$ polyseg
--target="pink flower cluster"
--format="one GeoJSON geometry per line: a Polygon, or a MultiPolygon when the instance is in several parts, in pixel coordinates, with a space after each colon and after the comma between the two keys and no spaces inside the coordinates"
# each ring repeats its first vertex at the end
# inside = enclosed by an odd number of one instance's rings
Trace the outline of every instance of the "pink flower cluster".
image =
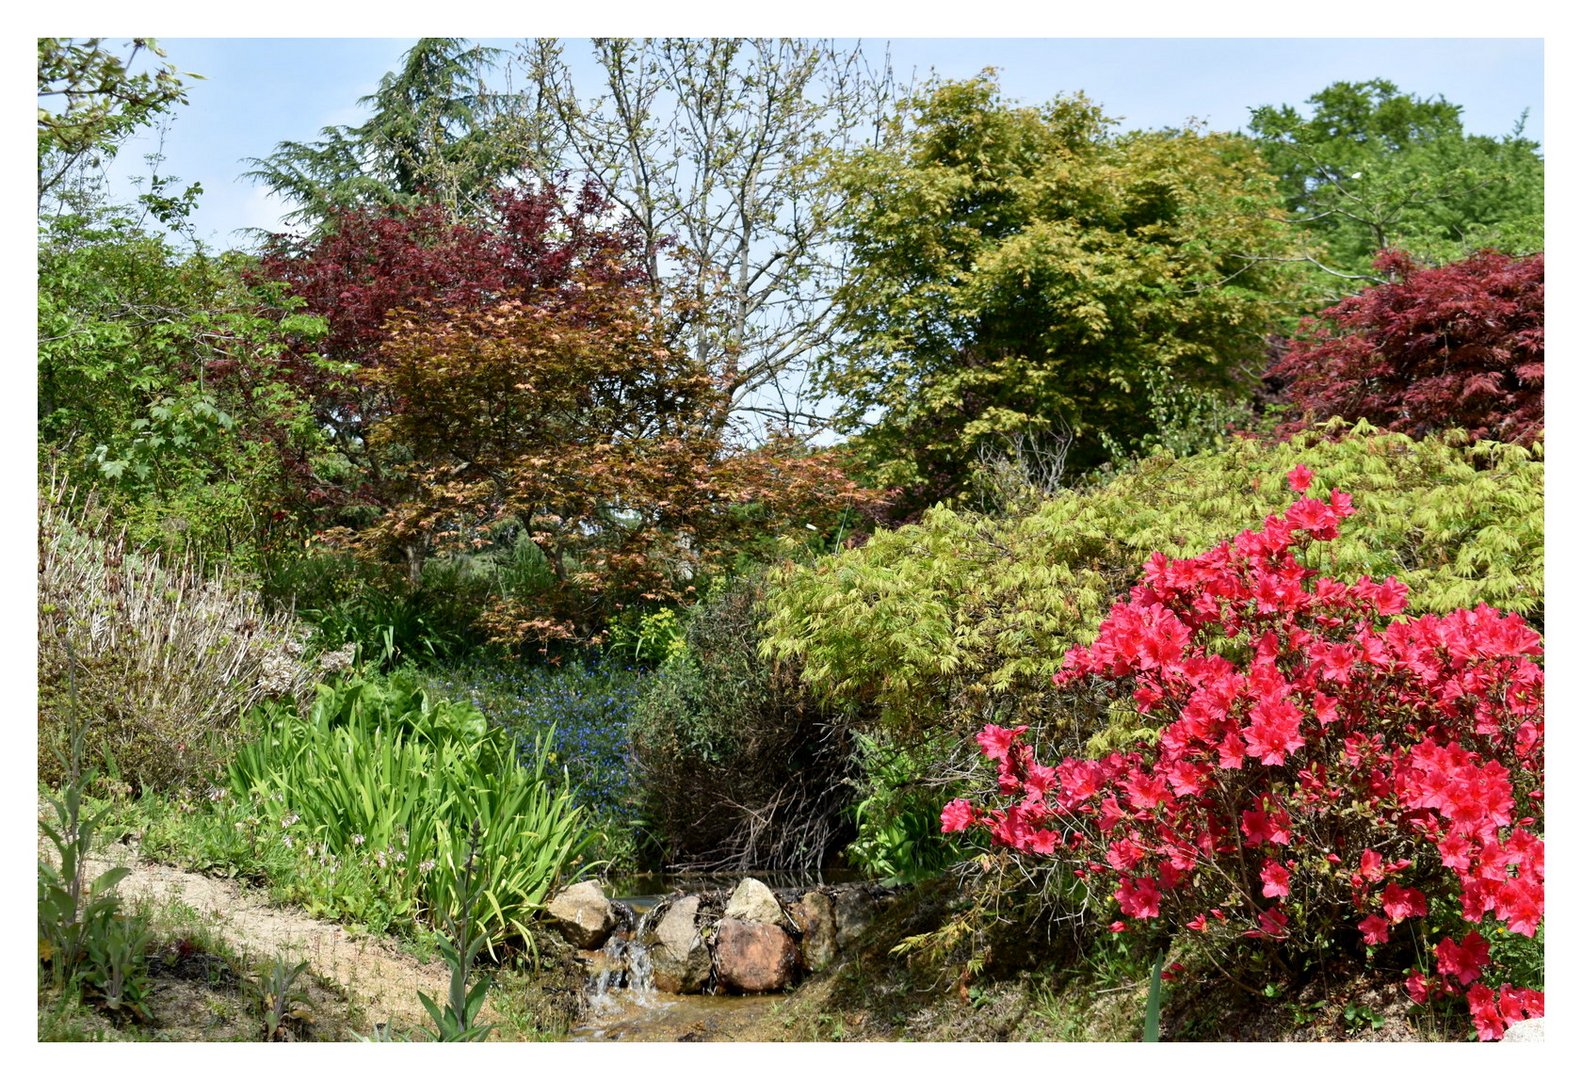
{"type": "MultiPolygon", "coordinates": [[[[977,742],[998,768],[1000,806],[981,807],[956,799],[940,815],[945,832],[984,828],[994,842],[1022,852],[1071,857],[1091,880],[1109,881],[1123,917],[1150,920],[1168,912],[1189,929],[1239,925],[1247,936],[1283,940],[1299,933],[1316,942],[1349,921],[1366,945],[1383,945],[1404,921],[1427,916],[1430,896],[1456,900],[1469,923],[1492,916],[1512,932],[1532,936],[1544,911],[1543,841],[1534,829],[1542,801],[1543,683],[1541,639],[1521,618],[1486,607],[1405,618],[1406,588],[1395,579],[1336,582],[1298,561],[1297,546],[1335,538],[1354,508],[1345,493],[1305,497],[1313,475],[1300,465],[1288,478],[1299,499],[1285,512],[1193,559],[1152,556],[1127,602],[1115,604],[1091,646],[1070,649],[1055,684],[1097,679],[1128,690],[1139,712],[1163,720],[1157,743],[1091,760],[1071,758],[1046,766],[1021,739],[1027,728],[984,727],[977,742]]],[[[1477,980],[1488,959],[1474,930],[1458,945],[1447,938],[1436,949],[1442,981],[1415,974],[1409,993],[1463,993],[1483,1038],[1497,1038],[1511,1017],[1542,1014],[1542,993],[1502,987],[1497,997],[1477,980]]]]}

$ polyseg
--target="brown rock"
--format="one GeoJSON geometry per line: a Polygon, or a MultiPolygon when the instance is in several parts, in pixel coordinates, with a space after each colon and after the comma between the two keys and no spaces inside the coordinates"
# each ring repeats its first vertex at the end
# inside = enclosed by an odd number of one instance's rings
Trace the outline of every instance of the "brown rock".
{"type": "Polygon", "coordinates": [[[801,932],[801,949],[804,962],[810,971],[821,971],[831,963],[836,953],[836,927],[834,902],[826,893],[810,890],[791,908],[790,913],[801,932]]]}
{"type": "Polygon", "coordinates": [[[784,930],[769,924],[726,918],[719,922],[714,949],[715,966],[721,982],[728,988],[751,993],[779,990],[788,986],[796,974],[798,963],[798,951],[795,941],[784,930]]]}
{"type": "Polygon", "coordinates": [[[596,881],[582,881],[560,892],[547,907],[547,913],[554,918],[562,936],[578,949],[599,949],[617,926],[617,918],[613,907],[596,881]]]}

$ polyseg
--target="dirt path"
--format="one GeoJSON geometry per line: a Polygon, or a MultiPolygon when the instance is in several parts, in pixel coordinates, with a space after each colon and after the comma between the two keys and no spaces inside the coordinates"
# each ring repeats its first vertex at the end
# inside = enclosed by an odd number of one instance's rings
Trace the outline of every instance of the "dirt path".
{"type": "MultiPolygon", "coordinates": [[[[338,924],[312,918],[297,910],[272,906],[266,894],[258,889],[148,861],[123,844],[112,844],[88,859],[90,878],[118,864],[132,869],[117,889],[128,900],[146,899],[154,903],[180,902],[195,910],[208,928],[255,964],[281,955],[292,963],[308,960],[309,970],[344,987],[351,1003],[362,1011],[369,1024],[388,1021],[398,1031],[430,1026],[430,1021],[416,994],[421,989],[442,1004],[448,992],[449,972],[442,960],[422,965],[380,937],[354,937],[338,924]]],[[[40,833],[40,858],[54,851],[40,833]]],[[[41,802],[39,817],[53,821],[53,811],[41,802]]]]}

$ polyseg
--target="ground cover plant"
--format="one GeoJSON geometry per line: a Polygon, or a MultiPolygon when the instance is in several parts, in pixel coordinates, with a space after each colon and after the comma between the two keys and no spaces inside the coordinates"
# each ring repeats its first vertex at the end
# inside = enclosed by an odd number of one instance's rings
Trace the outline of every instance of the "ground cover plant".
{"type": "Polygon", "coordinates": [[[630,727],[648,675],[644,668],[621,662],[607,653],[604,657],[590,656],[549,666],[503,660],[478,660],[467,666],[425,671],[423,680],[434,696],[472,704],[509,737],[524,760],[531,760],[539,745],[546,747],[547,779],[553,785],[569,785],[595,837],[588,852],[590,860],[629,867],[635,859],[643,825],[630,749],[630,727]]]}
{"type": "Polygon", "coordinates": [[[355,678],[321,689],[305,715],[283,706],[262,709],[251,721],[253,739],[239,749],[201,804],[148,834],[144,845],[263,878],[313,911],[355,919],[376,930],[442,927],[465,916],[491,946],[533,943],[532,917],[557,885],[570,881],[590,837],[574,790],[551,779],[550,738],[541,738],[520,758],[517,743],[470,704],[429,697],[409,675],[384,681],[355,678]],[[474,822],[479,830],[471,868],[479,884],[467,904],[464,886],[474,822]]]}
{"type": "MultiPolygon", "coordinates": [[[[1334,489],[1327,499],[1302,496],[1284,512],[1197,557],[1176,560],[1156,553],[1127,600],[1115,604],[1092,643],[1067,652],[1057,683],[1098,682],[1100,695],[1127,693],[1154,735],[1105,756],[1041,763],[1021,727],[984,726],[976,742],[998,766],[999,796],[989,807],[954,799],[940,815],[945,832],[984,829],[994,842],[1021,852],[1068,860],[1100,897],[1114,896],[1117,933],[1160,919],[1171,929],[1229,943],[1252,939],[1285,963],[1302,964],[1338,947],[1381,965],[1405,965],[1404,992],[1421,1005],[1446,996],[1465,1000],[1480,1039],[1498,1039],[1510,1022],[1544,1013],[1543,990],[1501,981],[1487,945],[1497,929],[1532,938],[1544,915],[1542,639],[1519,617],[1487,606],[1405,618],[1407,590],[1396,578],[1340,580],[1296,560],[1297,549],[1335,539],[1356,508],[1347,494],[1334,489]],[[1445,905],[1458,912],[1462,926],[1440,936],[1445,905]]],[[[1289,477],[1300,496],[1314,476],[1300,464],[1289,477]]]]}

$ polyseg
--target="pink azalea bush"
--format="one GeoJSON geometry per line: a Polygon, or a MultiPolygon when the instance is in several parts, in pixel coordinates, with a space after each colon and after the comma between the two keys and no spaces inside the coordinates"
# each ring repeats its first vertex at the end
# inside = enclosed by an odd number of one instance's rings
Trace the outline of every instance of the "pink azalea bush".
{"type": "Polygon", "coordinates": [[[1020,852],[1070,859],[1077,875],[1113,895],[1125,920],[1163,920],[1188,931],[1235,933],[1318,954],[1336,939],[1380,947],[1399,935],[1424,936],[1431,900],[1454,903],[1472,928],[1433,947],[1434,971],[1411,970],[1405,989],[1415,1001],[1464,996],[1481,1039],[1497,1039],[1514,1020],[1543,1014],[1542,992],[1482,982],[1490,955],[1478,928],[1490,920],[1512,933],[1533,936],[1544,911],[1542,642],[1520,617],[1487,607],[1405,619],[1406,588],[1392,578],[1339,583],[1296,558],[1309,542],[1333,540],[1354,509],[1345,492],[1308,498],[1313,473],[1299,465],[1287,477],[1298,498],[1287,511],[1193,559],[1153,555],[1127,601],[1115,604],[1092,645],[1069,650],[1055,684],[1093,683],[1130,696],[1138,711],[1160,723],[1157,741],[1099,758],[1040,763],[1023,738],[1026,728],[983,727],[976,741],[998,768],[998,797],[989,805],[954,799],[940,815],[944,832],[984,829],[993,842],[1020,852]]]}

